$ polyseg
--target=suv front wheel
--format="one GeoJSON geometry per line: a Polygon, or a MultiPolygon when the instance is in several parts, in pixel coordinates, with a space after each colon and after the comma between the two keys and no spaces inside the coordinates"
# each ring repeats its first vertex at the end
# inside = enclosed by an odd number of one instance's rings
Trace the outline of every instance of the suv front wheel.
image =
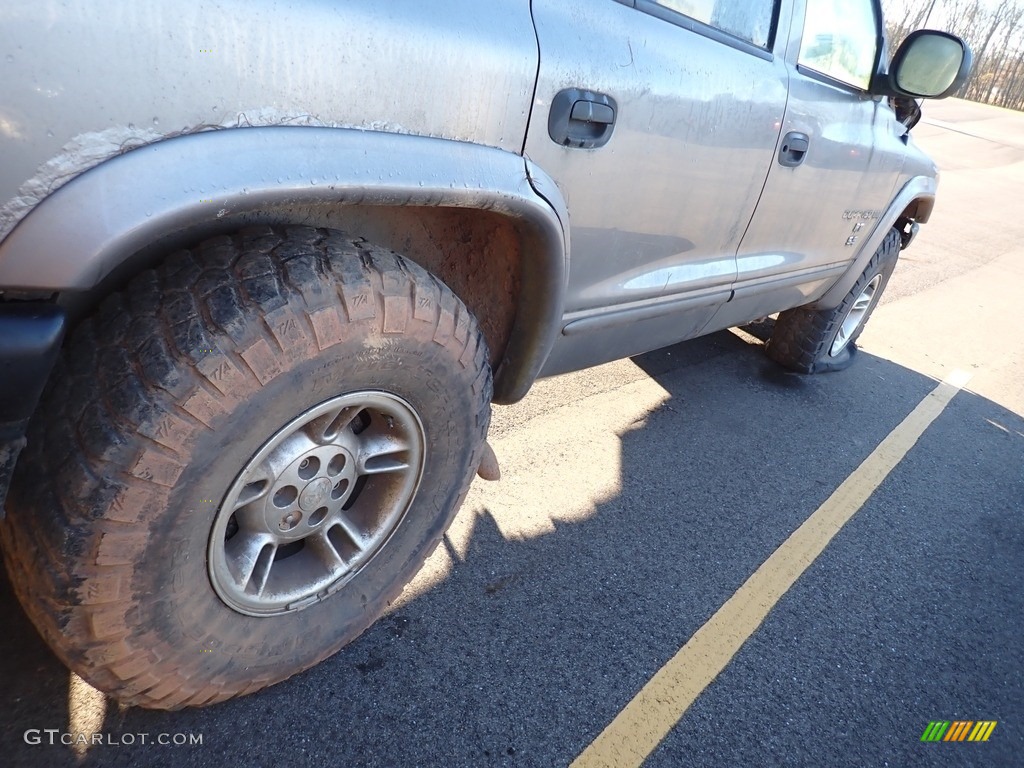
{"type": "Polygon", "coordinates": [[[901,243],[900,232],[893,227],[888,233],[856,282],[839,306],[830,310],[796,308],[779,313],[766,348],[767,355],[784,367],[799,373],[808,374],[839,370],[848,366],[852,361],[856,341],[878,303],[896,265],[901,243]]]}

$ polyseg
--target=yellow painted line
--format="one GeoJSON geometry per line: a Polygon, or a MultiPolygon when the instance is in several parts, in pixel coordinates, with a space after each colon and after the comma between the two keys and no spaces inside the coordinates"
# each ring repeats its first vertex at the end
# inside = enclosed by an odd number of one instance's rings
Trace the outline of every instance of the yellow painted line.
{"type": "Polygon", "coordinates": [[[979,740],[983,741],[988,741],[989,737],[996,726],[998,721],[991,721],[984,733],[979,740]]]}
{"type": "Polygon", "coordinates": [[[836,534],[852,518],[971,377],[967,372],[955,371],[920,402],[839,487],[770,557],[652,678],[572,764],[572,768],[583,768],[640,766],[676,724],[704,689],[713,681],[765,619],[771,609],[821,553],[836,534]]]}

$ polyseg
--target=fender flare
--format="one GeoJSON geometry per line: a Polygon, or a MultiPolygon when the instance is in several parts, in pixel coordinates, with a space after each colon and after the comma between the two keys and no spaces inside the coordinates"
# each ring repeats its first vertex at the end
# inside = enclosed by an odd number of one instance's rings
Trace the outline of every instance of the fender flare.
{"type": "Polygon", "coordinates": [[[552,179],[520,155],[489,147],[438,138],[341,128],[277,126],[206,131],[157,141],[100,163],[61,187],[35,207],[0,244],[0,286],[29,291],[88,291],[129,257],[162,238],[213,217],[245,215],[250,223],[259,211],[285,205],[328,202],[343,205],[440,206],[486,210],[512,217],[530,237],[529,247],[523,249],[520,300],[507,350],[495,374],[495,402],[513,402],[523,397],[538,374],[559,332],[568,270],[568,217],[565,202],[552,179]]]}
{"type": "MultiPolygon", "coordinates": [[[[934,202],[937,186],[937,179],[929,177],[919,176],[909,180],[878,219],[875,227],[869,236],[862,244],[856,258],[849,268],[835,284],[819,299],[810,306],[814,309],[832,309],[839,305],[856,282],[888,232],[897,222],[907,208],[916,202],[926,203],[925,210],[929,213],[934,202]]],[[[923,215],[920,221],[927,221],[928,215],[923,215]]]]}

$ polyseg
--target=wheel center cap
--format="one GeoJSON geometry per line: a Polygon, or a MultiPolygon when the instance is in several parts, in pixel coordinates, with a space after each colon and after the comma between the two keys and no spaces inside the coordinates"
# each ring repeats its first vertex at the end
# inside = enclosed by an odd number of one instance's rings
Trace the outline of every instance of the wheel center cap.
{"type": "Polygon", "coordinates": [[[330,480],[326,478],[319,478],[308,483],[301,493],[298,500],[300,508],[306,512],[310,512],[321,506],[327,498],[331,491],[333,486],[330,480]]]}

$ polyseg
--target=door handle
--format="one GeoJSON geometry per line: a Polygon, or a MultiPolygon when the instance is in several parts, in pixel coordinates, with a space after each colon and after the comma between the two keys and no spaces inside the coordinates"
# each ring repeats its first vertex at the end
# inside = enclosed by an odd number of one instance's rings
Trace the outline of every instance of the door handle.
{"type": "Polygon", "coordinates": [[[605,104],[590,100],[578,100],[573,104],[570,116],[570,122],[595,123],[605,125],[614,123],[614,110],[609,106],[605,104]]]}
{"type": "Polygon", "coordinates": [[[577,148],[597,148],[607,143],[611,136],[617,115],[617,106],[614,100],[609,96],[581,89],[572,88],[561,91],[554,97],[549,114],[548,126],[550,139],[563,146],[577,148]]]}
{"type": "Polygon", "coordinates": [[[809,138],[806,134],[798,132],[789,132],[784,136],[781,147],[779,152],[778,161],[781,165],[788,167],[796,167],[802,163],[809,148],[809,138]]]}

